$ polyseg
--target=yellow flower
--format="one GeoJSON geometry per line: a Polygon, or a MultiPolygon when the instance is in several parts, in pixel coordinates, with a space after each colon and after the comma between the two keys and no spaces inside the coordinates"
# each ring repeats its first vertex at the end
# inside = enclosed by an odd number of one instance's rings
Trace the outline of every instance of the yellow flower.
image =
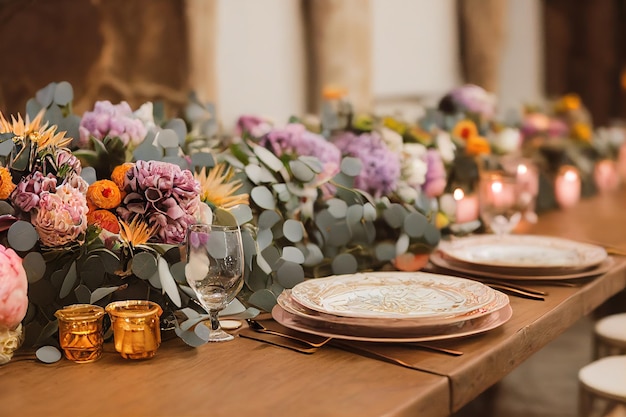
{"type": "Polygon", "coordinates": [[[489,142],[484,137],[478,136],[473,136],[468,139],[466,143],[466,151],[465,149],[467,155],[475,156],[483,154],[490,154],[491,150],[489,142]]]}
{"type": "Polygon", "coordinates": [[[199,174],[194,174],[195,179],[200,183],[200,197],[202,201],[214,207],[228,209],[240,204],[249,204],[249,197],[247,193],[243,194],[236,194],[236,191],[240,189],[242,184],[239,180],[231,181],[233,173],[230,169],[227,169],[225,164],[221,163],[213,167],[207,175],[204,167],[199,174]]]}
{"type": "Polygon", "coordinates": [[[396,132],[401,135],[403,136],[407,129],[407,125],[391,117],[385,117],[383,120],[383,125],[388,128],[396,132]]]}
{"type": "Polygon", "coordinates": [[[577,122],[573,124],[571,132],[573,137],[580,140],[587,142],[591,141],[592,133],[591,129],[588,123],[581,122],[577,122]]]}
{"type": "Polygon", "coordinates": [[[20,141],[29,140],[35,143],[38,150],[43,150],[48,147],[66,147],[73,139],[64,137],[66,132],[56,132],[57,126],[48,127],[47,123],[42,125],[44,110],[41,110],[35,118],[31,121],[27,114],[25,121],[19,114],[17,119],[12,115],[10,123],[0,111],[0,133],[12,133],[15,135],[14,142],[20,141]]]}
{"type": "Polygon", "coordinates": [[[120,232],[119,234],[120,238],[124,244],[131,247],[135,247],[147,243],[149,240],[155,233],[157,229],[157,224],[151,227],[137,216],[129,223],[122,221],[119,222],[120,226],[120,232]]]}
{"type": "Polygon", "coordinates": [[[435,219],[435,225],[438,229],[442,229],[446,227],[450,224],[450,219],[442,212],[437,212],[435,219]]]}
{"type": "Polygon", "coordinates": [[[461,138],[466,141],[473,137],[478,136],[478,130],[476,125],[473,121],[468,119],[465,119],[458,122],[454,127],[451,133],[453,137],[461,138]]]}
{"type": "Polygon", "coordinates": [[[580,97],[576,94],[567,94],[562,97],[556,104],[556,108],[557,112],[567,112],[577,110],[581,107],[581,101],[580,97]]]}
{"type": "Polygon", "coordinates": [[[6,167],[0,167],[0,199],[3,200],[8,198],[11,193],[17,186],[12,182],[12,178],[10,173],[6,167]]]}

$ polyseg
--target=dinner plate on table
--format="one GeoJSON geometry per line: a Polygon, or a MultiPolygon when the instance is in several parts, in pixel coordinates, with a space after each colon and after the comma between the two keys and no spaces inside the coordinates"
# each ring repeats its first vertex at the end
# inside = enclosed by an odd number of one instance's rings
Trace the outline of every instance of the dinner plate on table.
{"type": "Polygon", "coordinates": [[[452,317],[471,312],[492,302],[495,298],[494,290],[483,284],[473,280],[424,272],[406,272],[388,271],[338,275],[322,278],[310,279],[296,285],[291,289],[291,297],[299,304],[309,309],[335,316],[362,318],[411,319],[421,318],[426,319],[452,317]]]}
{"type": "Polygon", "coordinates": [[[429,258],[430,262],[436,267],[442,269],[444,273],[458,273],[472,277],[497,279],[501,280],[538,281],[573,280],[588,278],[601,275],[607,272],[611,269],[615,262],[613,258],[609,257],[596,266],[580,271],[560,271],[556,274],[544,271],[537,273],[530,273],[524,270],[491,271],[484,268],[466,265],[457,263],[447,258],[441,252],[433,252],[429,258]]]}
{"type": "Polygon", "coordinates": [[[529,235],[486,235],[476,235],[440,242],[437,249],[449,263],[461,267],[475,269],[479,268],[486,272],[526,275],[540,274],[547,275],[562,275],[580,272],[596,267],[606,260],[608,255],[605,249],[599,246],[556,237],[529,235]]]}
{"type": "Polygon", "coordinates": [[[400,331],[396,329],[382,328],[366,328],[362,329],[349,325],[340,325],[336,323],[310,322],[284,309],[277,303],[272,310],[272,316],[279,323],[286,327],[301,332],[339,339],[359,341],[396,343],[419,342],[442,340],[472,336],[492,330],[506,323],[512,317],[512,308],[509,304],[497,311],[479,318],[466,322],[457,328],[447,328],[434,333],[424,333],[417,331],[400,331]]]}
{"type": "Polygon", "coordinates": [[[392,319],[381,317],[369,317],[365,318],[336,316],[309,309],[297,303],[291,296],[291,290],[285,290],[277,297],[278,304],[288,313],[295,315],[302,324],[315,328],[320,327],[324,328],[328,327],[346,329],[352,331],[356,330],[362,334],[371,334],[375,332],[389,334],[399,334],[424,335],[441,334],[474,328],[483,322],[485,316],[495,313],[509,306],[509,297],[502,292],[493,290],[496,296],[492,302],[482,307],[464,314],[438,319],[425,319],[421,318],[409,319],[392,319]]]}

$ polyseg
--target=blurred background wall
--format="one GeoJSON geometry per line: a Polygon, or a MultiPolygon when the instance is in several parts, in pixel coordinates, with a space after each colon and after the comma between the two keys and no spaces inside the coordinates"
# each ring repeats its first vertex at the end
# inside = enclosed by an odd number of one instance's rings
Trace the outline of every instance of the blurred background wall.
{"type": "Polygon", "coordinates": [[[0,53],[4,64],[0,73],[0,110],[6,113],[24,112],[25,101],[50,82],[68,80],[75,88],[75,112],[81,113],[92,108],[94,100],[128,101],[134,108],[148,100],[164,100],[170,112],[180,111],[191,88],[216,105],[224,128],[230,128],[237,116],[246,113],[264,114],[280,123],[292,115],[317,109],[323,85],[336,84],[346,88],[357,109],[405,112],[410,115],[441,97],[446,91],[467,81],[478,84],[498,94],[501,111],[519,110],[523,103],[536,103],[548,96],[578,91],[604,122],[621,114],[619,80],[622,43],[617,25],[623,18],[622,2],[611,0],[570,2],[561,0],[113,0],[0,0],[0,53]],[[599,46],[591,41],[603,42],[606,54],[598,53],[599,46]],[[597,93],[601,76],[605,93],[597,93]]]}

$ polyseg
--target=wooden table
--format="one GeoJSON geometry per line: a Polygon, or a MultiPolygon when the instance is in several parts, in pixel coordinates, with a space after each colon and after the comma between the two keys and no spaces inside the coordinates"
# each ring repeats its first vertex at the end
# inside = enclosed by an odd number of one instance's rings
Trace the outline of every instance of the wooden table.
{"type": "MultiPolygon", "coordinates": [[[[155,358],[145,361],[123,360],[107,342],[104,356],[93,364],[76,364],[65,360],[49,365],[30,360],[15,360],[0,368],[0,415],[4,417],[80,415],[87,416],[298,416],[446,416],[458,410],[580,319],[626,287],[626,258],[615,258],[615,265],[610,272],[580,287],[545,286],[550,295],[543,301],[510,297],[514,313],[511,320],[499,328],[482,335],[439,344],[464,351],[464,356],[456,357],[401,347],[403,357],[422,370],[409,369],[326,346],[310,356],[247,339],[237,338],[231,342],[190,348],[177,339],[164,342],[155,358]]],[[[572,209],[541,214],[538,222],[525,232],[626,246],[625,221],[626,191],[609,195],[602,195],[583,201],[572,209]]]]}

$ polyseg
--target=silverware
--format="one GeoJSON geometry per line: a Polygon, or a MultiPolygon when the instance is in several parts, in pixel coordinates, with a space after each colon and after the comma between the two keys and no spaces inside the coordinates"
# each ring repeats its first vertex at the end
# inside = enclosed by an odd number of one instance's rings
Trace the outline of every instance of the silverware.
{"type": "Polygon", "coordinates": [[[318,348],[330,341],[330,338],[326,338],[319,336],[314,337],[319,340],[314,342],[311,338],[307,339],[304,338],[305,336],[300,337],[290,334],[274,330],[267,328],[259,322],[251,319],[245,319],[251,329],[257,332],[275,335],[294,340],[313,347],[318,348]]]}
{"type": "Polygon", "coordinates": [[[401,343],[400,345],[408,346],[431,351],[450,355],[455,356],[460,356],[464,354],[462,351],[436,346],[426,345],[428,344],[416,343],[409,342],[407,343],[401,343]]]}
{"type": "Polygon", "coordinates": [[[247,328],[238,333],[238,336],[244,338],[270,344],[276,346],[292,350],[300,353],[311,354],[316,352],[318,348],[312,346],[292,339],[281,337],[272,334],[257,332],[247,328]],[[247,329],[251,333],[246,333],[247,329]],[[275,339],[270,339],[271,337],[275,337],[275,339]]]}
{"type": "Polygon", "coordinates": [[[411,369],[420,370],[424,370],[400,359],[360,346],[359,346],[334,339],[331,345],[340,349],[374,359],[382,360],[383,361],[411,369]]]}
{"type": "Polygon", "coordinates": [[[484,284],[494,289],[500,290],[510,295],[519,296],[525,298],[543,301],[545,301],[545,297],[536,293],[521,289],[510,286],[509,285],[490,282],[488,284],[487,282],[484,284]]]}

